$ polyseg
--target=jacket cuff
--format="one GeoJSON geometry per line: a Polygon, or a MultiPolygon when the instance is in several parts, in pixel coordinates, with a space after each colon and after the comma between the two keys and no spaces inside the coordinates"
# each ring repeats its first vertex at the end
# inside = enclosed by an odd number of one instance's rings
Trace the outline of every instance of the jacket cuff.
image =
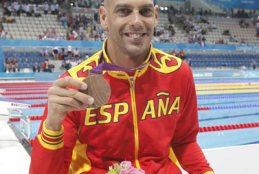
{"type": "Polygon", "coordinates": [[[46,119],[43,123],[43,128],[41,134],[37,135],[39,141],[42,146],[47,149],[52,150],[56,150],[63,147],[63,135],[64,129],[63,124],[60,131],[52,131],[47,129],[45,125],[46,119]]]}
{"type": "Polygon", "coordinates": [[[212,171],[208,171],[203,174],[214,174],[214,172],[212,171]]]}

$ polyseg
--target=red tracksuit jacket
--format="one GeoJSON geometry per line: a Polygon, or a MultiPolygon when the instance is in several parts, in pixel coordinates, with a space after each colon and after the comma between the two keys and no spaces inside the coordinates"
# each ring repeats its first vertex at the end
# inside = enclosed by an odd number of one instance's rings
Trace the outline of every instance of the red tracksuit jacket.
{"type": "MultiPolygon", "coordinates": [[[[134,167],[141,168],[148,174],[181,174],[180,166],[191,174],[213,174],[213,170],[209,166],[199,146],[196,141],[196,137],[198,132],[198,120],[196,96],[194,82],[191,70],[187,64],[179,59],[153,48],[151,44],[149,56],[143,64],[148,62],[150,56],[155,57],[143,68],[135,71],[134,78],[130,79],[128,73],[120,71],[111,71],[105,72],[103,77],[107,80],[111,88],[111,96],[108,102],[100,108],[90,108],[68,114],[65,120],[61,131],[51,131],[46,129],[44,122],[46,118],[48,110],[46,106],[38,136],[35,139],[31,156],[30,174],[65,174],[70,173],[77,174],[81,173],[90,174],[105,174],[108,170],[109,166],[126,160],[131,162],[134,167]]],[[[105,51],[105,42],[102,50],[76,67],[63,74],[61,78],[65,76],[71,76],[82,81],[88,74],[88,70],[96,66],[101,53],[103,61],[110,62],[105,51]]]]}

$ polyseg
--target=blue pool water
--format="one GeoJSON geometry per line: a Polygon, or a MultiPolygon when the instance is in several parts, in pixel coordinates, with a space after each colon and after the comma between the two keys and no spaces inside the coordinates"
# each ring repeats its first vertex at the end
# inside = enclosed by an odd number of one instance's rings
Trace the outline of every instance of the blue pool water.
{"type": "Polygon", "coordinates": [[[37,99],[35,100],[22,100],[25,101],[27,103],[33,104],[37,104],[46,103],[47,101],[47,99],[37,99]]]}
{"type": "Polygon", "coordinates": [[[24,109],[20,109],[23,113],[24,115],[29,116],[42,116],[44,111],[44,107],[34,107],[36,108],[24,109]]]}
{"type": "MultiPolygon", "coordinates": [[[[200,127],[213,126],[226,125],[248,123],[252,123],[259,122],[259,93],[227,93],[229,94],[197,95],[198,107],[208,107],[212,110],[206,110],[198,111],[199,123],[200,127]]],[[[247,128],[245,129],[238,129],[218,131],[208,132],[200,132],[198,135],[197,140],[202,149],[221,147],[241,145],[248,144],[259,143],[259,128],[247,128]]],[[[247,79],[243,80],[237,79],[235,80],[198,80],[194,82],[197,84],[226,83],[254,82],[259,82],[259,80],[255,79],[247,79]]],[[[24,109],[22,110],[25,115],[29,116],[42,115],[44,111],[44,107],[37,107],[39,108],[24,109]]],[[[31,138],[36,137],[40,123],[40,121],[32,121],[32,133],[31,138]]],[[[44,100],[39,99],[37,100],[23,100],[27,102],[34,104],[40,103],[44,103],[48,100],[42,99],[44,100]]],[[[19,97],[31,97],[47,96],[47,94],[34,94],[30,95],[19,95],[19,97]]],[[[12,122],[19,130],[20,125],[19,122],[12,122]]],[[[18,97],[13,95],[12,97],[18,97]]]]}
{"type": "Polygon", "coordinates": [[[259,133],[259,128],[249,128],[247,129],[225,130],[223,131],[206,132],[202,132],[198,134],[197,140],[202,149],[215,148],[222,147],[233,146],[242,145],[259,143],[259,136],[258,131],[259,133]]]}

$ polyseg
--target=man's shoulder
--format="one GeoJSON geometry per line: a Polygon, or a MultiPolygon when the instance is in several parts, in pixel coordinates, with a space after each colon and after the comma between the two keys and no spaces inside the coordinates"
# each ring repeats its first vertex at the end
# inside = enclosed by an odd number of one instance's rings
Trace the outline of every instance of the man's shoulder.
{"type": "MultiPolygon", "coordinates": [[[[160,58],[162,56],[164,56],[164,58],[171,59],[173,59],[181,61],[181,59],[176,56],[173,55],[165,52],[161,50],[153,48],[152,51],[153,55],[154,53],[154,58],[159,58],[157,57],[159,54],[160,58]]],[[[174,53],[172,52],[176,53],[176,51],[171,52],[174,53]]]]}
{"type": "Polygon", "coordinates": [[[181,67],[186,67],[186,64],[179,58],[175,56],[164,52],[158,49],[154,49],[153,47],[152,52],[154,56],[154,60],[150,62],[150,67],[156,71],[165,74],[169,74],[179,70],[183,68],[181,67]]]}
{"type": "Polygon", "coordinates": [[[98,65],[99,56],[101,51],[98,52],[78,65],[72,68],[67,71],[68,75],[76,79],[83,80],[86,76],[87,78],[88,73],[88,69],[89,70],[98,65]]]}

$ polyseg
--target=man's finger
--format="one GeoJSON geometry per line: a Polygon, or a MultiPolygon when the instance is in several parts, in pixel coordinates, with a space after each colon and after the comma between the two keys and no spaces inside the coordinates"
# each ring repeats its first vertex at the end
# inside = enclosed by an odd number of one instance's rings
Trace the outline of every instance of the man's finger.
{"type": "Polygon", "coordinates": [[[74,87],[78,89],[84,90],[87,89],[87,85],[83,82],[68,76],[57,80],[53,83],[53,86],[57,86],[63,88],[67,87],[68,86],[74,87]]]}
{"type": "Polygon", "coordinates": [[[79,110],[83,110],[87,108],[87,104],[81,102],[72,98],[68,97],[62,97],[57,96],[49,98],[49,101],[48,101],[50,105],[51,105],[53,110],[61,110],[65,112],[69,112],[79,110]]]}
{"type": "Polygon", "coordinates": [[[56,95],[60,97],[69,97],[81,102],[87,104],[91,105],[93,102],[93,100],[91,96],[85,94],[78,91],[79,90],[71,89],[67,89],[55,87],[51,87],[50,89],[49,87],[48,94],[51,95],[56,95]]]}

